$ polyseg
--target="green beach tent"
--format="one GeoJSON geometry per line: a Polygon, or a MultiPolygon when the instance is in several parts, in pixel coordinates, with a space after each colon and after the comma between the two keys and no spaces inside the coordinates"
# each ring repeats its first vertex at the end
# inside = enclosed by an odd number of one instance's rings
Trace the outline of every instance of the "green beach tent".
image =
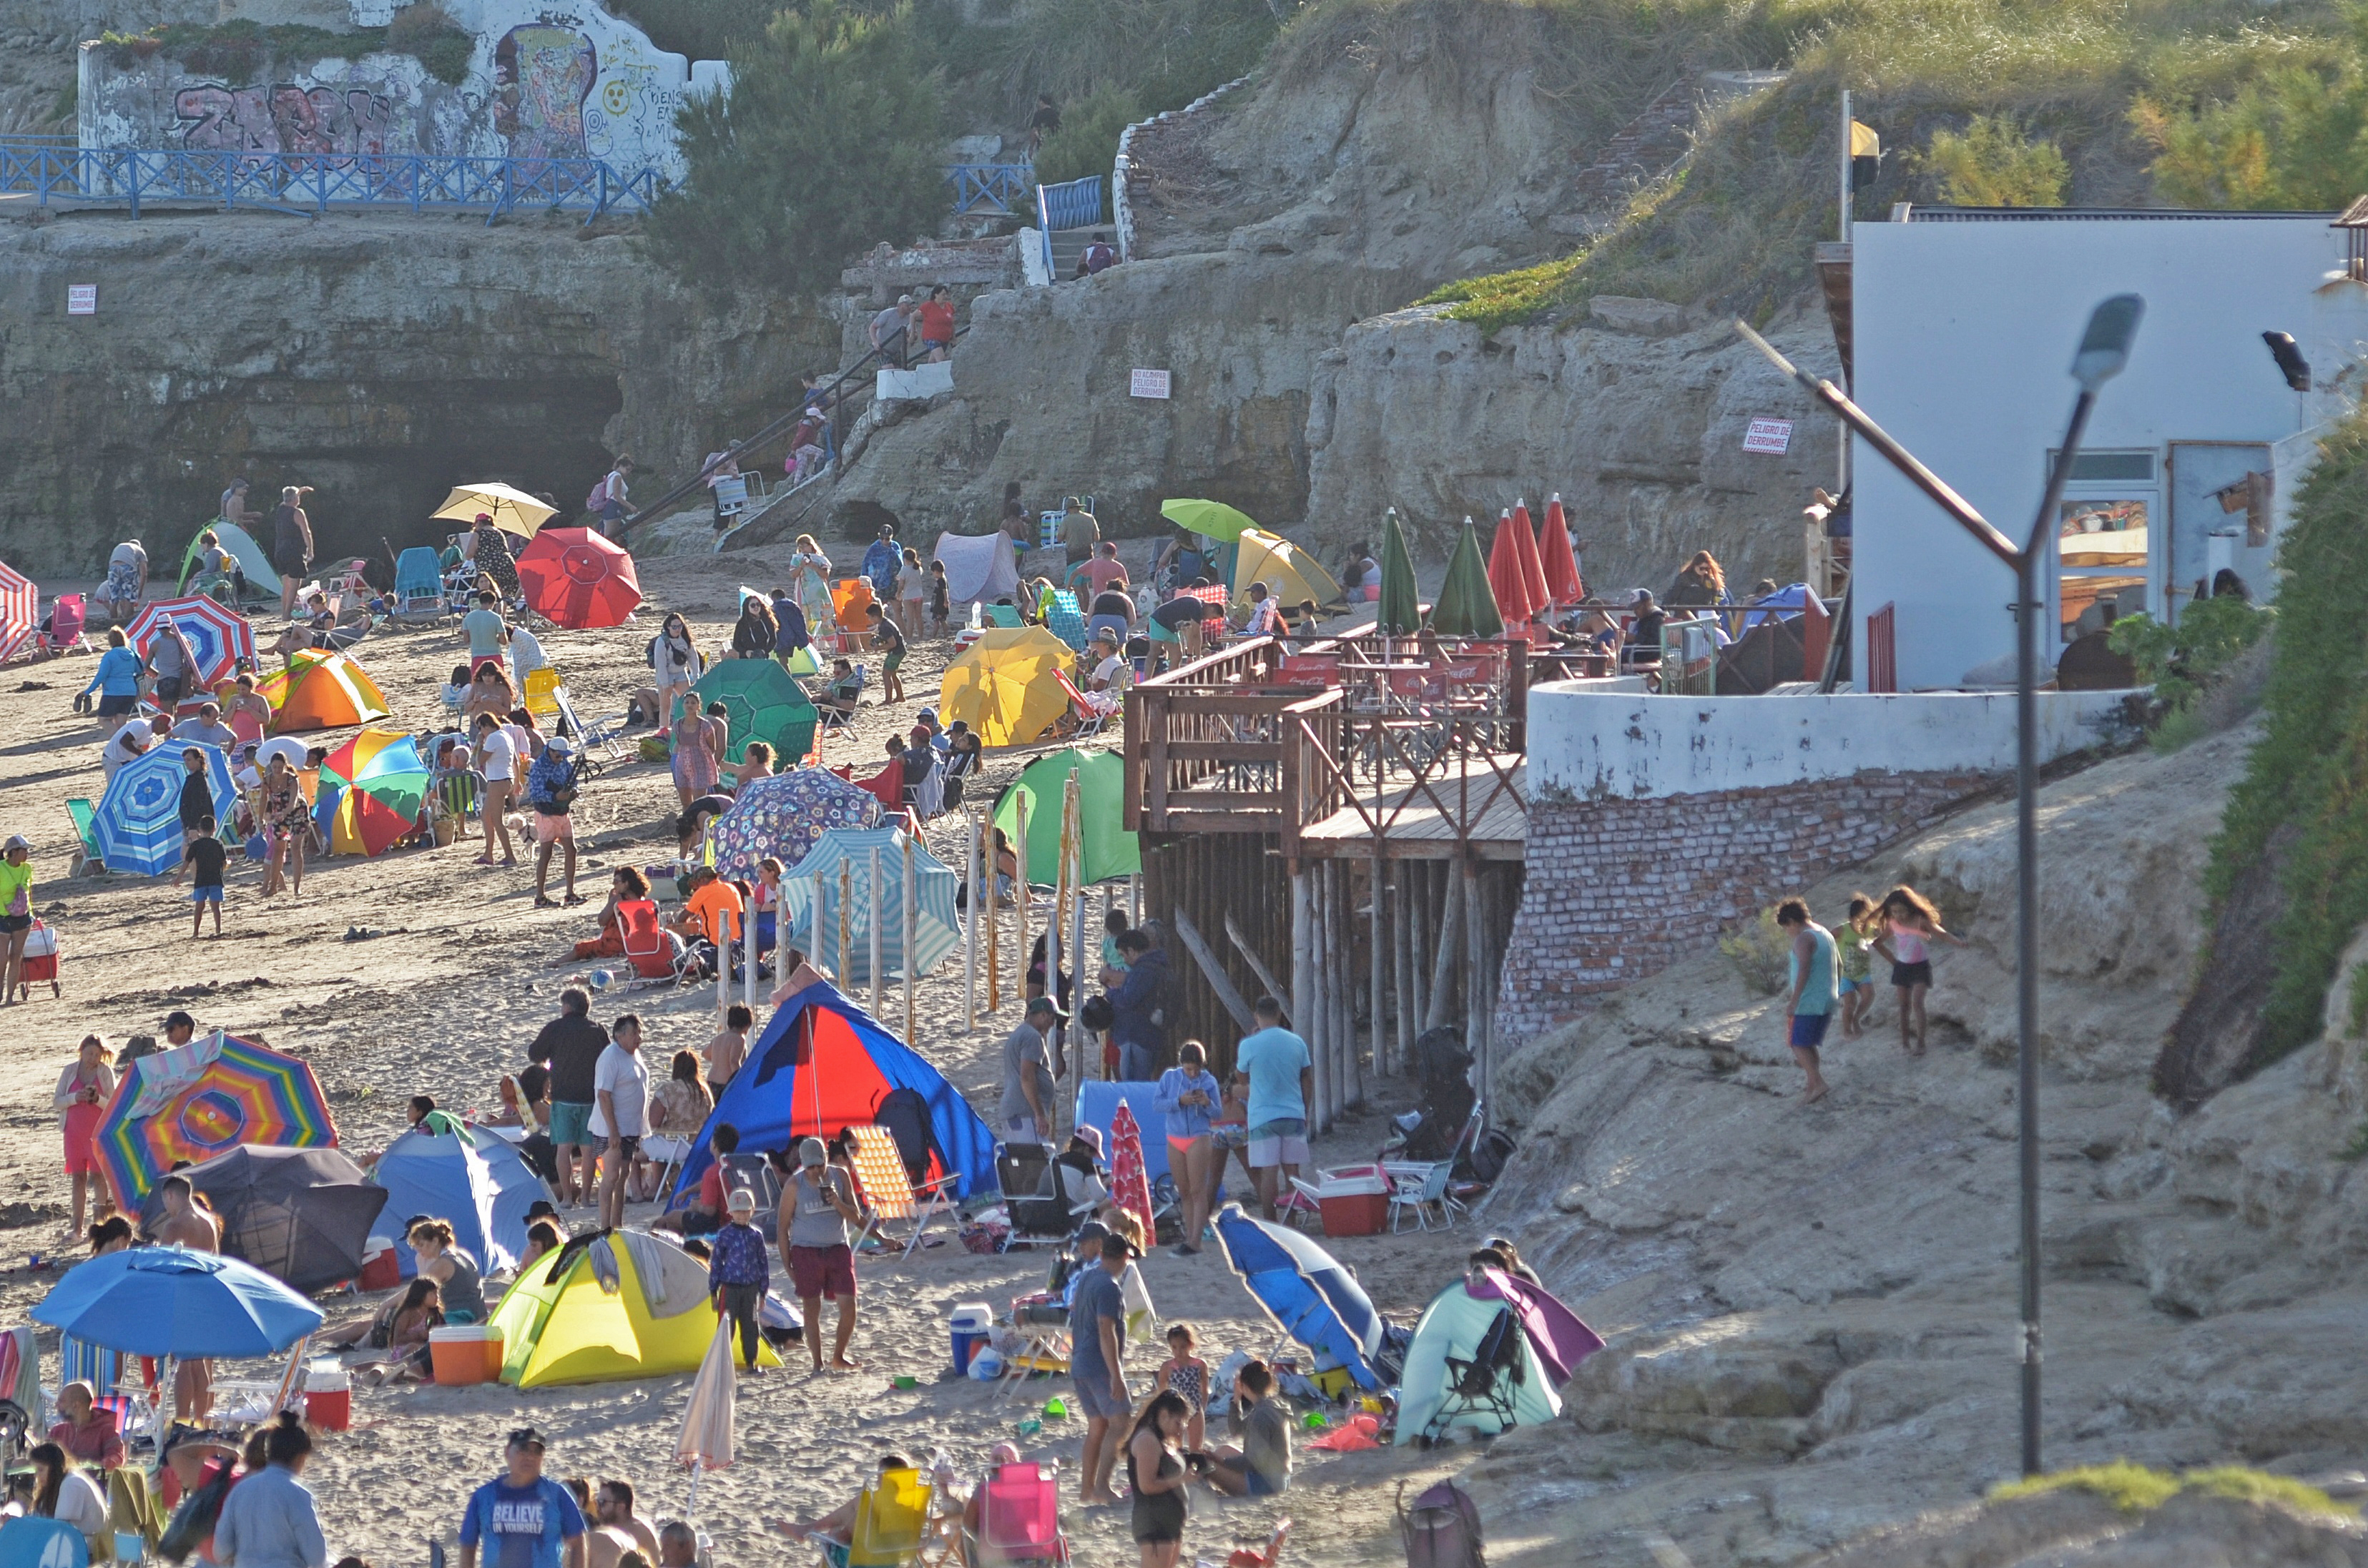
{"type": "Polygon", "coordinates": [[[1017,842],[1019,797],[1026,796],[1028,814],[1027,863],[1030,881],[1051,885],[1057,868],[1066,781],[1073,767],[1079,775],[1085,882],[1094,883],[1138,873],[1142,865],[1138,835],[1123,828],[1124,762],[1119,752],[1070,749],[1048,755],[1032,762],[997,799],[994,812],[994,824],[1017,842]]]}

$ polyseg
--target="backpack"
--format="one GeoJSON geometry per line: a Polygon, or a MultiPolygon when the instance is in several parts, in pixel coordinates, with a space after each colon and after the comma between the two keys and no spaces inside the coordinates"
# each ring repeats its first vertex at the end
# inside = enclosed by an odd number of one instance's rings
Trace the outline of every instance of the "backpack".
{"type": "Polygon", "coordinates": [[[609,502],[609,477],[604,475],[588,493],[585,504],[585,510],[588,512],[600,512],[609,502]]]}
{"type": "Polygon", "coordinates": [[[1492,1127],[1484,1131],[1475,1142],[1468,1156],[1474,1178],[1481,1182],[1492,1184],[1497,1180],[1517,1146],[1512,1135],[1500,1127],[1492,1127]]]}
{"type": "Polygon", "coordinates": [[[1417,1494],[1410,1511],[1403,1502],[1404,1483],[1400,1483],[1395,1504],[1408,1568],[1486,1568],[1482,1525],[1478,1510],[1471,1496],[1452,1481],[1441,1481],[1417,1494]]]}

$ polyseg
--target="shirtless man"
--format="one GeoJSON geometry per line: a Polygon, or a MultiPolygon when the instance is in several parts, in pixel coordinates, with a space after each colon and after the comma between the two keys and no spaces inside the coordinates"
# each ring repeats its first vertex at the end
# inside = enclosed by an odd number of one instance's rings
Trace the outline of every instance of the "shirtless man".
{"type": "Polygon", "coordinates": [[[612,1480],[602,1483],[593,1495],[594,1528],[587,1532],[587,1568],[614,1568],[625,1551],[639,1551],[645,1562],[655,1562],[660,1555],[656,1532],[633,1514],[633,1489],[628,1481],[612,1480]]]}
{"type": "MultiPolygon", "coordinates": [[[[191,1251],[220,1252],[220,1221],[193,1202],[193,1188],[186,1176],[175,1174],[165,1176],[158,1188],[164,1207],[164,1216],[157,1228],[156,1239],[159,1244],[182,1246],[191,1251]]],[[[176,1382],[176,1416],[202,1426],[210,1414],[211,1402],[211,1362],[205,1358],[181,1361],[176,1382]]]]}

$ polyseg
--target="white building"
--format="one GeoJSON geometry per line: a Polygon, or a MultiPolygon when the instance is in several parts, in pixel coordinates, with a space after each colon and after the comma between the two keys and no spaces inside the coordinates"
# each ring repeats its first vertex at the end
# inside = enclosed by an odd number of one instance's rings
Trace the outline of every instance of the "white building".
{"type": "MultiPolygon", "coordinates": [[[[2134,291],[2147,307],[2126,370],[2103,389],[2048,540],[2046,661],[2114,611],[2171,617],[2222,567],[2235,571],[2259,597],[2272,594],[2271,556],[2296,484],[2315,454],[2314,430],[2356,400],[2368,333],[2368,294],[2332,215],[2057,210],[1976,211],[1923,209],[1896,222],[1857,224],[1850,264],[1856,398],[1871,415],[2018,543],[2028,535],[2077,391],[2066,372],[2090,310],[2107,296],[2134,291]],[[2291,333],[2314,372],[2312,393],[2291,391],[2260,335],[2291,333]]],[[[1861,689],[1889,640],[1898,691],[1947,687],[2014,651],[2009,571],[1861,442],[1854,456],[1854,635],[1861,689]]]]}

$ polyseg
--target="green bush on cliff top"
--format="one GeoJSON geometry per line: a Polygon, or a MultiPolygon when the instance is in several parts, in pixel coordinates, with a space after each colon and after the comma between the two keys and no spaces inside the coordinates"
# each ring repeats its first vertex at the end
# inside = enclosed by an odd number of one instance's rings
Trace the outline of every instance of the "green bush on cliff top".
{"type": "Polygon", "coordinates": [[[356,59],[373,52],[407,53],[417,59],[431,77],[453,86],[464,81],[475,48],[474,38],[434,5],[415,5],[398,13],[393,27],[338,32],[301,25],[263,26],[243,19],[212,26],[176,23],[136,34],[106,31],[97,41],[116,64],[127,67],[158,53],[174,60],[194,74],[217,77],[232,87],[249,85],[271,69],[331,58],[356,59]]]}
{"type": "Polygon", "coordinates": [[[2298,1512],[2354,1518],[2356,1513],[2335,1503],[2323,1490],[2293,1479],[2246,1467],[2221,1466],[2180,1472],[2157,1471],[2122,1460],[2105,1464],[2083,1466],[2002,1483],[1989,1492],[1991,1501],[2005,1501],[2071,1489],[2100,1496],[2124,1513],[2143,1513],[2158,1507],[2183,1492],[2195,1492],[2248,1501],[2277,1504],[2298,1512]]]}

